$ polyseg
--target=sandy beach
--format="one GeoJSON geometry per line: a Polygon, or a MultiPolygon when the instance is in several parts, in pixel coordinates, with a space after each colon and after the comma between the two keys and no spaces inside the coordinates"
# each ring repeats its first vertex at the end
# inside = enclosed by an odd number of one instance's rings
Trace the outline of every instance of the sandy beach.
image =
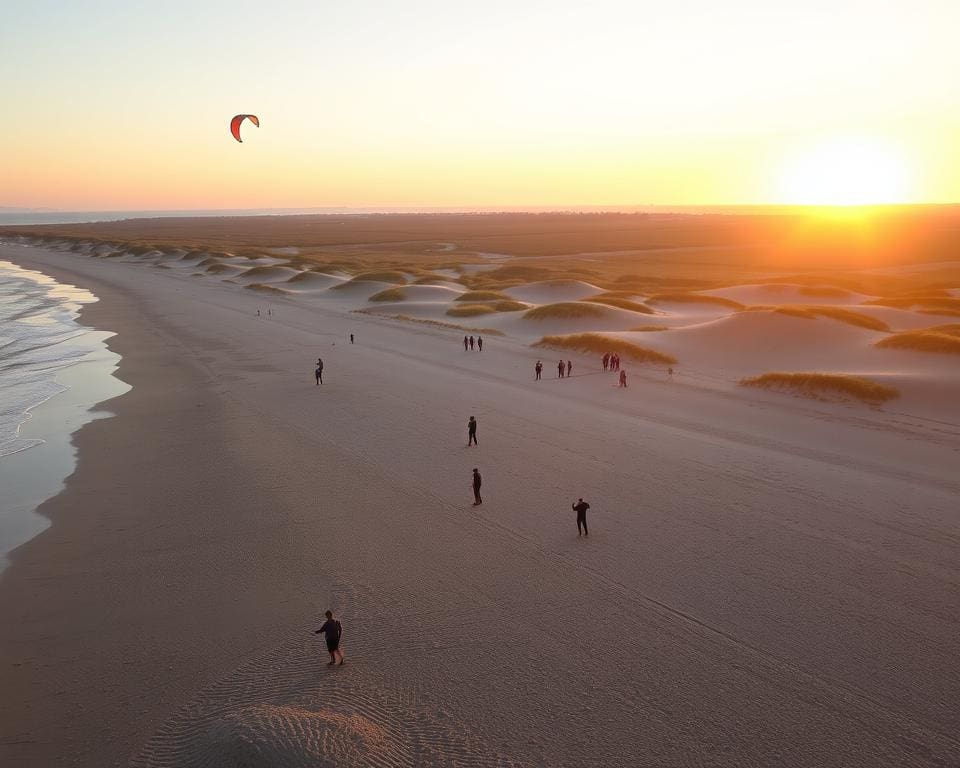
{"type": "MultiPolygon", "coordinates": [[[[87,424],[75,437],[80,462],[64,491],[40,508],[53,525],[14,553],[0,581],[0,763],[13,766],[522,766],[947,766],[960,764],[960,628],[956,611],[960,578],[960,416],[956,402],[956,358],[877,349],[877,340],[926,324],[925,315],[851,293],[843,306],[882,321],[884,330],[830,320],[661,299],[643,311],[609,305],[593,320],[535,322],[492,311],[474,322],[504,335],[486,335],[483,353],[463,351],[461,330],[382,317],[397,314],[452,324],[450,285],[412,285],[398,301],[377,301],[376,314],[351,312],[391,282],[355,281],[323,301],[294,287],[347,284],[347,274],[299,274],[283,263],[252,275],[223,260],[182,268],[163,258],[110,258],[5,244],[0,257],[92,290],[101,300],[83,309],[82,322],[118,334],[109,340],[131,391],[103,405],[116,416],[87,424]],[[851,370],[898,387],[901,396],[882,407],[801,398],[736,386],[737,377],[782,368],[784,337],[807,369],[851,370]],[[661,337],[648,344],[682,362],[676,379],[658,367],[629,363],[629,388],[620,390],[594,354],[529,346],[543,335],[603,330],[612,338],[661,337]],[[328,670],[322,640],[313,635],[328,607],[344,622],[347,665],[328,670]],[[578,538],[571,505],[580,495],[590,502],[590,538],[578,538]],[[483,506],[472,508],[471,468],[483,472],[483,506]],[[470,414],[479,420],[479,446],[465,447],[470,414]],[[572,378],[555,379],[558,358],[573,362],[572,378]],[[663,333],[630,330],[641,322],[670,325],[663,333]],[[324,386],[314,385],[313,362],[324,358],[324,386]],[[247,290],[246,284],[284,283],[289,290],[247,290]],[[545,362],[545,381],[532,381],[537,356],[545,362]],[[823,351],[824,328],[841,352],[823,351]]],[[[582,287],[533,280],[503,289],[510,300],[542,305],[578,302],[598,290],[585,276],[582,287]]],[[[794,287],[762,302],[767,289],[746,283],[713,294],[746,305],[789,305],[794,287]]]]}

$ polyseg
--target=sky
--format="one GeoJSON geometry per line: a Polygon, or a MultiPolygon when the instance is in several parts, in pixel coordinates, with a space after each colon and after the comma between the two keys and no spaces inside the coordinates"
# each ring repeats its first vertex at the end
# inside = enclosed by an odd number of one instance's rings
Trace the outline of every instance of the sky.
{"type": "Polygon", "coordinates": [[[467,207],[909,203],[960,202],[960,2],[950,0],[603,0],[592,2],[382,0],[156,1],[11,0],[0,28],[0,69],[4,106],[0,129],[0,206],[80,210],[374,206],[467,207]],[[229,118],[238,113],[257,113],[262,127],[244,125],[242,145],[228,135],[229,118]]]}

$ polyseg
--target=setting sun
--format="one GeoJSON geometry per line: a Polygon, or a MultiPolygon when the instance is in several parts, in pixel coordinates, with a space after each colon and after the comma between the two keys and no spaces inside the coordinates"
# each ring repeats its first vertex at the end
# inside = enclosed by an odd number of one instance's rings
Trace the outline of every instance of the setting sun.
{"type": "Polygon", "coordinates": [[[901,151],[894,145],[875,140],[857,139],[844,139],[823,143],[797,153],[786,162],[780,181],[780,200],[785,204],[828,206],[857,206],[911,202],[911,181],[907,163],[901,151]]]}

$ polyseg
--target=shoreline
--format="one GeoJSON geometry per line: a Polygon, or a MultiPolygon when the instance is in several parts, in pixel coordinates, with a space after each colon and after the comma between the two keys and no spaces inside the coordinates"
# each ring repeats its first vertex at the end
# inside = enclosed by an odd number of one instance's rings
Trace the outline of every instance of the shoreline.
{"type": "MultiPolygon", "coordinates": [[[[46,767],[71,756],[77,765],[126,765],[140,745],[194,693],[197,682],[223,675],[272,634],[271,626],[291,621],[257,600],[238,613],[252,621],[227,621],[217,604],[226,596],[208,585],[191,584],[208,565],[202,556],[174,557],[152,567],[141,560],[166,539],[182,551],[185,535],[164,536],[159,529],[185,522],[181,513],[164,521],[163,482],[150,484],[153,510],[135,511],[143,480],[130,482],[149,467],[157,450],[188,450],[167,469],[188,479],[170,498],[183,504],[203,494],[208,484],[202,476],[189,477],[189,463],[217,444],[217,418],[193,419],[198,408],[220,409],[205,375],[171,353],[177,345],[141,316],[141,307],[105,282],[78,275],[67,266],[43,269],[57,280],[89,285],[100,300],[84,308],[83,324],[117,329],[107,346],[122,357],[116,376],[133,388],[110,405],[114,418],[91,421],[73,435],[77,465],[61,491],[36,510],[50,525],[10,553],[10,563],[0,580],[0,611],[6,618],[0,633],[0,654],[5,660],[0,677],[5,702],[0,712],[0,757],[14,765],[46,767]],[[164,626],[180,597],[165,594],[176,581],[189,593],[207,592],[203,614],[219,617],[214,628],[195,624],[189,633],[181,620],[164,626]],[[170,672],[182,662],[184,642],[209,649],[191,663],[188,675],[170,672]],[[173,433],[164,433],[164,415],[173,411],[181,413],[173,433]],[[177,562],[191,570],[176,576],[177,562]],[[90,692],[96,692],[97,706],[90,707],[90,692]],[[49,734],[50,723],[59,723],[55,734],[49,734]],[[141,542],[139,534],[154,538],[141,542]]],[[[221,471],[242,487],[245,471],[233,461],[221,471]]],[[[240,495],[265,503],[261,493],[250,487],[230,495],[238,504],[240,495]]],[[[219,559],[234,541],[209,540],[219,559]]]]}
{"type": "MultiPolygon", "coordinates": [[[[50,524],[36,509],[63,490],[65,481],[76,469],[76,454],[72,436],[87,423],[113,415],[104,404],[126,392],[129,386],[114,375],[120,357],[110,349],[108,341],[115,333],[82,320],[83,310],[99,301],[95,295],[93,299],[77,306],[73,322],[86,330],[80,339],[86,350],[83,358],[71,362],[55,373],[54,380],[62,389],[29,408],[19,431],[20,437],[37,443],[0,458],[0,486],[4,487],[6,507],[0,559],[0,579],[8,563],[8,554],[44,530],[50,524]],[[61,468],[50,473],[51,465],[61,468]]],[[[70,339],[59,344],[74,346],[76,340],[70,339]]]]}
{"type": "MultiPolygon", "coordinates": [[[[344,314],[284,298],[269,319],[254,314],[269,298],[140,266],[37,250],[29,259],[94,290],[98,319],[116,328],[121,377],[134,387],[111,407],[117,417],[89,424],[76,435],[79,463],[64,492],[42,507],[55,524],[19,549],[0,587],[0,657],[0,758],[19,766],[45,768],[71,757],[77,765],[194,766],[222,757],[253,759],[243,745],[292,763],[451,765],[466,755],[479,765],[684,764],[772,764],[789,751],[798,766],[932,765],[956,759],[957,632],[949,607],[958,568],[951,435],[931,435],[883,414],[795,407],[635,379],[626,393],[586,375],[535,386],[527,366],[532,350],[512,340],[491,339],[481,355],[461,352],[460,334],[344,314]],[[345,622],[347,666],[332,673],[312,631],[328,606],[345,622]],[[583,495],[593,506],[589,541],[576,539],[569,495],[583,495]],[[477,464],[484,470],[484,506],[472,510],[467,477],[477,464]],[[468,413],[480,419],[480,447],[463,448],[468,413]],[[360,752],[315,754],[316,745],[346,742],[360,752]],[[324,387],[314,386],[311,364],[320,353],[326,362],[324,387]],[[556,722],[579,722],[586,728],[557,731],[556,722]]],[[[571,354],[580,373],[588,360],[571,354]]]]}

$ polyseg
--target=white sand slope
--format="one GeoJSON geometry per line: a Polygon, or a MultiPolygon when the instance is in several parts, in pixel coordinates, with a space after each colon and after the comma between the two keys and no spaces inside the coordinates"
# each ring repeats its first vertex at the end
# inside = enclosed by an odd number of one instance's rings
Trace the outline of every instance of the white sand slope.
{"type": "Polygon", "coordinates": [[[860,293],[819,287],[776,283],[774,284],[754,284],[740,285],[717,289],[700,291],[704,295],[710,295],[730,299],[749,306],[755,305],[802,304],[825,305],[841,305],[858,304],[875,297],[860,293]]]}
{"type": "Polygon", "coordinates": [[[546,281],[534,282],[506,289],[502,292],[513,298],[532,304],[547,304],[568,301],[575,301],[604,292],[601,288],[583,281],[575,280],[550,280],[546,281]]]}

